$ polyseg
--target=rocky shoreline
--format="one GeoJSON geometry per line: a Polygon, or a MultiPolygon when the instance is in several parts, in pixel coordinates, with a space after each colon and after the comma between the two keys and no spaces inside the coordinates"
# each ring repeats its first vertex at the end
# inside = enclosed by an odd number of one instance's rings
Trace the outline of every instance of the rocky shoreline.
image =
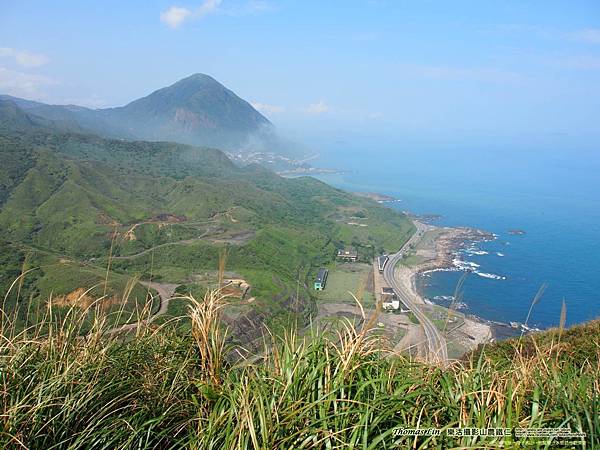
{"type": "MultiPolygon", "coordinates": [[[[455,266],[456,253],[462,249],[475,243],[492,240],[496,237],[491,233],[474,228],[462,227],[457,228],[447,227],[439,227],[416,221],[417,233],[421,234],[422,238],[411,251],[418,261],[414,264],[409,266],[399,266],[397,275],[401,280],[412,292],[418,302],[424,304],[436,304],[422,296],[416,285],[416,279],[418,275],[439,270],[461,270],[455,266]]],[[[496,337],[492,325],[488,321],[472,315],[464,315],[464,323],[459,334],[453,338],[467,349],[473,349],[479,345],[489,342],[496,337]]],[[[455,307],[449,308],[442,305],[437,305],[448,309],[448,315],[451,309],[455,310],[455,307]]]]}
{"type": "Polygon", "coordinates": [[[388,195],[371,192],[351,192],[355,195],[366,198],[381,203],[400,202],[400,200],[394,197],[388,195]]]}
{"type": "Polygon", "coordinates": [[[495,235],[491,233],[478,229],[465,227],[455,228],[446,227],[440,228],[428,225],[429,228],[435,228],[442,231],[436,240],[436,251],[437,257],[432,261],[419,268],[419,273],[426,272],[427,270],[446,269],[453,268],[456,253],[471,244],[489,241],[495,239],[495,235]]]}
{"type": "MultiPolygon", "coordinates": [[[[435,257],[414,267],[411,282],[413,289],[419,297],[423,297],[416,287],[416,277],[430,272],[451,270],[462,271],[469,271],[469,268],[457,267],[456,262],[456,256],[458,252],[475,244],[496,239],[496,235],[483,230],[467,227],[437,227],[430,225],[425,225],[428,231],[435,231],[439,233],[434,241],[435,249],[435,257]]],[[[471,335],[477,335],[475,340],[478,344],[494,340],[503,339],[517,335],[521,332],[521,327],[485,319],[472,314],[466,314],[465,317],[468,328],[472,331],[471,335]]]]}

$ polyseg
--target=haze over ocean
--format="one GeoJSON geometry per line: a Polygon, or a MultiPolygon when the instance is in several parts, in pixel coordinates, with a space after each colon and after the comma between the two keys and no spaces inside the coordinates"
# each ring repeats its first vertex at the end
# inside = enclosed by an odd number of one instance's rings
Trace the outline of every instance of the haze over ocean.
{"type": "MultiPolygon", "coordinates": [[[[442,214],[436,225],[477,227],[497,234],[498,240],[478,245],[487,255],[462,255],[463,259],[480,265],[478,271],[484,274],[493,274],[506,279],[485,278],[474,273],[467,277],[464,289],[465,312],[501,322],[517,321],[524,322],[531,300],[544,282],[549,285],[540,302],[534,308],[529,324],[540,327],[558,325],[562,299],[566,300],[568,325],[600,317],[600,197],[600,153],[590,150],[539,148],[446,148],[438,150],[408,149],[404,145],[387,143],[382,146],[357,140],[351,143],[332,144],[314,165],[346,171],[342,174],[318,176],[324,181],[346,190],[375,192],[391,195],[402,200],[392,206],[419,214],[442,214]],[[518,237],[509,233],[513,229],[523,229],[527,234],[518,237]]],[[[427,298],[452,295],[461,272],[437,272],[419,280],[418,284],[427,298]]]]}

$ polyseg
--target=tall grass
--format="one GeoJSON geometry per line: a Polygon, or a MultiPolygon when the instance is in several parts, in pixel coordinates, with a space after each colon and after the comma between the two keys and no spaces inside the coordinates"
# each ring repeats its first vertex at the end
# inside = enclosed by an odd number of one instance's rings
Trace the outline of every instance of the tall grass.
{"type": "MultiPolygon", "coordinates": [[[[130,336],[110,332],[106,323],[99,319],[83,338],[79,332],[84,313],[74,310],[69,321],[56,322],[49,316],[33,330],[11,334],[7,323],[0,346],[0,448],[69,448],[182,448],[205,449],[242,448],[450,448],[515,446],[506,438],[394,437],[395,428],[458,427],[568,427],[588,433],[587,447],[598,446],[600,371],[597,355],[582,361],[569,358],[568,349],[558,358],[548,358],[548,348],[540,344],[532,354],[519,355],[519,343],[506,343],[515,353],[508,360],[485,352],[444,369],[410,361],[400,355],[387,355],[378,349],[376,337],[348,323],[331,333],[313,329],[301,336],[293,332],[268,337],[260,360],[229,362],[226,332],[219,317],[225,300],[218,290],[208,292],[202,300],[189,298],[192,332],[186,335],[167,324],[157,328],[141,324],[130,336]]],[[[563,344],[569,337],[568,331],[562,335],[563,344]]]]}

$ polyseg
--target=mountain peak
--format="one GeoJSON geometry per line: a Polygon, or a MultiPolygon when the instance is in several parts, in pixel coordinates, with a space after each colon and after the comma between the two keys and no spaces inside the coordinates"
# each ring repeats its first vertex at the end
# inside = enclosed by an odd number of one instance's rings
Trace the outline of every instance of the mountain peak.
{"type": "Polygon", "coordinates": [[[193,81],[210,82],[220,85],[222,84],[218,82],[218,81],[209,75],[202,73],[195,73],[183,78],[177,82],[175,84],[183,82],[193,81]]]}
{"type": "MultiPolygon", "coordinates": [[[[72,106],[54,106],[0,95],[0,99],[14,102],[19,108],[36,115],[55,121],[74,123],[85,129],[94,130],[105,136],[141,139],[157,141],[173,141],[193,145],[208,146],[235,151],[246,148],[249,143],[254,143],[258,137],[268,135],[273,132],[272,124],[246,101],[224,86],[211,76],[201,73],[194,73],[166,87],[157,90],[146,96],[121,107],[95,110],[72,106]]],[[[16,120],[14,111],[10,113],[10,104],[6,104],[3,116],[16,120]]],[[[22,117],[19,122],[26,123],[22,117]]]]}
{"type": "Polygon", "coordinates": [[[248,137],[266,127],[270,127],[271,123],[248,103],[209,75],[199,73],[195,73],[167,87],[155,91],[145,97],[134,101],[123,107],[111,109],[111,114],[121,124],[132,130],[145,139],[158,140],[172,140],[190,144],[215,146],[226,149],[238,147],[247,141],[248,137]]]}
{"type": "Polygon", "coordinates": [[[230,97],[234,97],[242,101],[238,96],[215,79],[207,74],[200,73],[196,73],[179,80],[168,86],[157,90],[145,97],[129,104],[153,97],[160,98],[162,102],[170,96],[175,96],[179,101],[186,102],[192,96],[198,93],[205,95],[213,95],[219,93],[230,97]]]}

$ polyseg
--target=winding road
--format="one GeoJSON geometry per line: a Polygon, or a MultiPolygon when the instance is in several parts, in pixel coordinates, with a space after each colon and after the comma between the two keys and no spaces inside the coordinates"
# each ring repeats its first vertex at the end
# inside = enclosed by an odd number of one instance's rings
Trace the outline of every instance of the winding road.
{"type": "Polygon", "coordinates": [[[431,320],[426,315],[421,308],[421,306],[412,301],[414,293],[406,290],[397,280],[395,276],[395,269],[397,265],[402,258],[404,253],[411,245],[416,243],[422,236],[425,230],[425,225],[415,222],[417,230],[396,254],[389,255],[389,259],[384,269],[383,276],[385,281],[394,291],[396,295],[404,304],[407,308],[411,310],[421,325],[425,334],[428,350],[428,361],[432,363],[441,364],[445,365],[448,360],[447,347],[445,339],[431,320]]]}
{"type": "Polygon", "coordinates": [[[156,291],[159,299],[159,309],[147,319],[115,327],[108,331],[108,334],[113,334],[135,330],[142,325],[148,325],[154,321],[158,317],[166,313],[168,309],[170,299],[172,298],[178,285],[176,284],[161,283],[140,281],[139,284],[156,291]]]}
{"type": "Polygon", "coordinates": [[[111,257],[114,260],[127,260],[137,258],[144,255],[148,254],[160,248],[169,246],[184,245],[189,245],[194,243],[205,239],[213,232],[218,229],[215,227],[208,227],[208,229],[201,235],[197,237],[178,241],[168,242],[161,244],[155,246],[144,250],[138,253],[130,255],[116,256],[111,257]]]}

